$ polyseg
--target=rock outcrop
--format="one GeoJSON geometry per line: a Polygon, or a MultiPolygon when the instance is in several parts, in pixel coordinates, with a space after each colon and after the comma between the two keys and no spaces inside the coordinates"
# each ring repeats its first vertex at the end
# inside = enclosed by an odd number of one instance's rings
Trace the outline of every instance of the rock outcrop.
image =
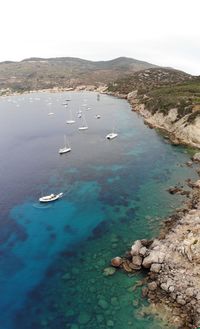
{"type": "MultiPolygon", "coordinates": [[[[155,113],[151,113],[146,107],[144,103],[139,99],[137,93],[137,89],[127,95],[127,98],[130,103],[132,107],[133,111],[140,113],[144,118],[145,123],[149,125],[152,128],[157,128],[167,133],[166,137],[170,139],[172,143],[176,145],[181,144],[188,145],[194,147],[200,148],[200,117],[198,116],[191,121],[189,119],[192,113],[189,113],[180,117],[177,108],[171,108],[167,113],[164,113],[158,109],[155,113]]],[[[145,98],[145,95],[142,97],[145,98]]],[[[196,157],[197,162],[198,161],[196,157]]]]}
{"type": "Polygon", "coordinates": [[[187,205],[166,221],[166,225],[164,238],[157,238],[153,240],[136,240],[133,244],[130,250],[123,259],[123,264],[128,262],[128,266],[122,266],[123,269],[128,272],[132,269],[133,272],[137,270],[148,269],[148,280],[146,285],[142,291],[143,296],[147,297],[153,304],[161,304],[171,308],[172,312],[172,319],[178,324],[180,328],[192,328],[192,324],[200,325],[200,182],[198,181],[192,184],[191,199],[187,200],[187,205]]]}

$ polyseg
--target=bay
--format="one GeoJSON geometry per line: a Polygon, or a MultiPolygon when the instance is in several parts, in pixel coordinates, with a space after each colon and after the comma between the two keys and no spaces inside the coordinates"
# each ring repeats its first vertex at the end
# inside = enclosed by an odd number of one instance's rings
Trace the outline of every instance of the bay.
{"type": "Polygon", "coordinates": [[[99,101],[96,93],[84,92],[72,93],[38,93],[9,97],[0,99],[0,152],[1,156],[0,179],[1,192],[0,197],[1,216],[0,227],[1,254],[0,279],[0,324],[3,329],[56,328],[60,327],[68,329],[101,328],[168,328],[167,324],[150,315],[146,315],[141,311],[147,302],[141,298],[141,288],[133,289],[134,284],[143,277],[142,273],[130,277],[120,271],[109,277],[104,276],[104,269],[109,266],[111,257],[123,254],[135,239],[154,237],[158,233],[164,217],[169,215],[183,202],[183,197],[170,195],[166,190],[170,185],[180,184],[185,186],[185,178],[197,178],[194,168],[189,168],[184,164],[190,159],[190,150],[182,147],[174,147],[153,130],[144,125],[142,118],[132,112],[128,103],[124,100],[101,94],[99,101]],[[64,192],[64,197],[55,203],[44,205],[37,203],[41,194],[64,192]],[[64,141],[65,134],[73,150],[69,153],[61,156],[57,153],[64,141]],[[79,131],[78,127],[82,124],[76,113],[80,110],[84,112],[89,129],[85,131],[79,131]],[[106,140],[105,136],[114,128],[118,134],[117,138],[111,141],[106,140]],[[70,109],[76,121],[72,126],[65,123],[70,116],[70,109]],[[67,108],[63,105],[70,98],[67,108]],[[101,119],[96,119],[97,114],[101,115],[101,119]]]}

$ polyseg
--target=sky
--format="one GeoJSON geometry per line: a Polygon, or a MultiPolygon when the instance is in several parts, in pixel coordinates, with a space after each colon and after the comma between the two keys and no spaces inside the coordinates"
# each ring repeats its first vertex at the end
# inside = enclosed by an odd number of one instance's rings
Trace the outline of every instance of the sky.
{"type": "Polygon", "coordinates": [[[97,0],[7,0],[1,2],[0,21],[0,61],[10,60],[17,61],[31,57],[77,57],[95,61],[112,59],[118,57],[124,56],[146,61],[158,65],[176,68],[195,75],[200,75],[200,0],[97,0]]]}

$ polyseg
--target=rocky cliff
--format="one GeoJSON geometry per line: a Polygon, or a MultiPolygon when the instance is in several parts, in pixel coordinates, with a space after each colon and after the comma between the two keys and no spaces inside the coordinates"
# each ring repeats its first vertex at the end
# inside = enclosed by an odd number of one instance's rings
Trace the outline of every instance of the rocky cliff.
{"type": "Polygon", "coordinates": [[[166,132],[171,141],[175,144],[184,144],[199,148],[200,148],[200,78],[189,75],[182,72],[170,69],[154,68],[137,72],[130,76],[109,85],[108,88],[108,92],[118,95],[125,95],[132,106],[133,110],[138,112],[144,117],[145,121],[150,127],[162,129],[166,132]]]}

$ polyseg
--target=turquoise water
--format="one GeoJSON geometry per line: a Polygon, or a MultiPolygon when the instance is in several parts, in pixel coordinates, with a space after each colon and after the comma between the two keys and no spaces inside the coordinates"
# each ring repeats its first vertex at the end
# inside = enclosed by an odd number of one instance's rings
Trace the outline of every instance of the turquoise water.
{"type": "Polygon", "coordinates": [[[170,185],[184,184],[187,177],[196,178],[195,169],[186,167],[185,163],[190,157],[189,151],[182,147],[171,146],[158,134],[144,125],[142,119],[132,112],[128,103],[124,100],[102,95],[98,101],[95,93],[72,93],[68,106],[76,119],[76,124],[68,126],[65,122],[69,116],[69,111],[61,104],[69,97],[69,93],[55,94],[33,94],[0,99],[0,152],[5,156],[1,160],[0,183],[3,188],[0,198],[1,214],[0,230],[1,248],[0,287],[0,324],[3,329],[56,328],[76,329],[111,328],[170,328],[159,319],[142,311],[147,302],[141,296],[141,287],[132,288],[143,276],[142,272],[132,277],[120,272],[108,277],[104,275],[104,269],[109,266],[110,258],[124,253],[135,239],[152,237],[158,234],[163,219],[182,203],[183,197],[170,195],[166,190],[170,185]],[[42,205],[37,202],[41,194],[57,193],[63,191],[65,197],[54,203],[42,205]],[[80,107],[85,114],[89,128],[86,132],[77,131],[81,121],[75,116],[80,107]],[[65,133],[72,148],[71,153],[59,157],[58,150],[62,146],[65,133]],[[108,142],[105,137],[114,127],[119,134],[118,138],[108,142]],[[101,119],[95,120],[95,114],[101,114],[101,119]],[[50,111],[56,115],[47,116],[50,111]],[[82,106],[85,102],[90,109],[82,106]]]}

